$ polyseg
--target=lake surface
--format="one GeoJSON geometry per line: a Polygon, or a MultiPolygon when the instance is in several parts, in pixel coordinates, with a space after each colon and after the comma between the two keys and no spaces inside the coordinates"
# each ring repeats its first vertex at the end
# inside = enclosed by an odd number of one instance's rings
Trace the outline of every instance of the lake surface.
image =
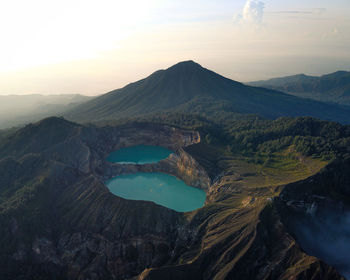
{"type": "Polygon", "coordinates": [[[173,151],[163,147],[157,146],[137,145],[139,146],[134,146],[123,148],[119,150],[113,152],[107,157],[107,161],[117,163],[126,164],[130,163],[135,164],[140,164],[153,163],[167,158],[173,151]]]}
{"type": "Polygon", "coordinates": [[[137,174],[122,175],[111,179],[106,182],[107,186],[112,193],[116,195],[127,199],[152,201],[158,204],[179,212],[185,212],[194,210],[203,207],[206,198],[206,194],[203,190],[186,185],[183,181],[174,176],[162,173],[135,173],[137,174]]]}

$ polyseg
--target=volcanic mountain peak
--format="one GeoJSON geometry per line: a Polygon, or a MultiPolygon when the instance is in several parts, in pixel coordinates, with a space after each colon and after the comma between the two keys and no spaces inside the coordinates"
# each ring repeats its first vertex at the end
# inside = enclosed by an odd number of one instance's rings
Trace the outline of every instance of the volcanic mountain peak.
{"type": "Polygon", "coordinates": [[[67,118],[76,121],[89,121],[118,119],[171,111],[176,112],[188,112],[208,115],[220,109],[241,114],[254,114],[269,118],[275,118],[283,116],[310,116],[328,120],[350,123],[350,109],[296,97],[269,89],[247,86],[233,80],[224,77],[203,67],[194,61],[190,60],[178,63],[165,70],[159,70],[146,78],[98,97],[83,104],[66,114],[67,118]]]}
{"type": "MultiPolygon", "coordinates": [[[[216,82],[221,82],[225,81],[225,82],[229,81],[237,85],[243,85],[240,83],[224,77],[210,70],[203,67],[198,63],[197,63],[192,60],[183,61],[176,64],[164,70],[160,70],[155,72],[151,75],[145,79],[140,81],[143,81],[154,78],[158,79],[156,83],[172,83],[181,81],[186,83],[190,83],[199,82],[204,83],[208,80],[216,79],[216,82]]],[[[169,86],[173,86],[173,84],[169,84],[169,86]]]]}
{"type": "Polygon", "coordinates": [[[168,68],[168,69],[181,68],[179,67],[184,68],[203,68],[200,64],[195,62],[196,61],[190,60],[185,60],[187,61],[183,61],[179,62],[176,64],[168,68]]]}

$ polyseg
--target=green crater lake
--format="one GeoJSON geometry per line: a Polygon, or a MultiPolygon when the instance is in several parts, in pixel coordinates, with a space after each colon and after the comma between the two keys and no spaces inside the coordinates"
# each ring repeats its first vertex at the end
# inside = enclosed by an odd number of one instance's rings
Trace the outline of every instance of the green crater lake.
{"type": "Polygon", "coordinates": [[[131,174],[118,176],[107,181],[106,184],[110,191],[114,194],[123,198],[133,200],[139,200],[152,201],[158,204],[179,212],[186,212],[201,208],[204,204],[206,197],[206,193],[202,190],[187,185],[181,180],[174,176],[162,173],[137,173],[135,174],[131,174]]]}
{"type": "Polygon", "coordinates": [[[107,161],[116,163],[127,164],[140,164],[153,163],[167,158],[173,151],[163,147],[158,146],[138,145],[139,146],[134,146],[123,148],[119,150],[113,152],[107,157],[107,161]]]}

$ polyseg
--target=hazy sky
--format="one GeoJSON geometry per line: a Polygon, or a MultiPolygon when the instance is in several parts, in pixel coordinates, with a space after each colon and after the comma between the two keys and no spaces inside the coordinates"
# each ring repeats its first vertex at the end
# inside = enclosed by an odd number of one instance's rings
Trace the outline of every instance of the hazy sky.
{"type": "Polygon", "coordinates": [[[179,61],[191,59],[206,67],[235,80],[248,81],[284,75],[302,73],[319,75],[338,70],[350,70],[350,0],[264,0],[260,1],[250,0],[130,0],[126,1],[114,0],[0,0],[0,94],[27,94],[32,93],[53,94],[64,93],[101,94],[147,76],[157,69],[164,69],[179,61]]]}

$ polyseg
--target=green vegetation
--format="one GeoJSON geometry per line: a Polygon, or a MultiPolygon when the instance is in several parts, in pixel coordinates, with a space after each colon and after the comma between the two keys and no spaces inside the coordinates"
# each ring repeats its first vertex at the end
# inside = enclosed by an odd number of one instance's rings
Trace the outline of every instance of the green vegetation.
{"type": "Polygon", "coordinates": [[[81,126],[77,124],[67,121],[62,118],[50,117],[34,124],[27,124],[24,128],[16,130],[11,133],[9,132],[0,143],[0,158],[6,156],[22,156],[28,153],[43,153],[47,149],[57,144],[61,143],[65,140],[77,134],[81,126]]]}
{"type": "Polygon", "coordinates": [[[281,118],[273,121],[259,118],[255,116],[246,116],[223,112],[219,115],[214,116],[203,114],[196,114],[166,113],[145,117],[140,117],[133,120],[135,122],[152,122],[170,125],[188,129],[194,129],[200,131],[202,139],[201,143],[187,148],[190,153],[205,167],[212,178],[223,172],[229,176],[228,183],[233,181],[236,185],[248,187],[256,187],[277,186],[306,178],[319,171],[329,162],[335,159],[345,159],[350,157],[350,126],[343,126],[337,123],[322,121],[307,117],[301,118],[281,118]]]}

